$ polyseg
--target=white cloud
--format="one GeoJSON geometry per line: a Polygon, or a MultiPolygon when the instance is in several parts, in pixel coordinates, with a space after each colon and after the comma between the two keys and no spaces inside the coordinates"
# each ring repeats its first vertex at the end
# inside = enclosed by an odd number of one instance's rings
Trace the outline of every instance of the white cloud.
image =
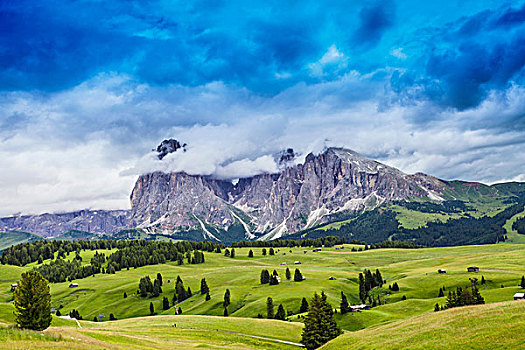
{"type": "MultiPolygon", "coordinates": [[[[272,155],[290,146],[305,156],[311,151],[319,152],[326,146],[345,146],[408,172],[422,171],[443,178],[490,182],[505,180],[524,180],[525,166],[522,155],[525,139],[523,114],[525,110],[525,92],[523,87],[513,85],[503,92],[493,92],[479,107],[462,112],[439,108],[427,101],[417,101],[409,105],[385,101],[396,101],[392,92],[385,88],[385,81],[376,79],[374,74],[364,76],[350,71],[335,81],[310,85],[299,84],[276,96],[264,97],[218,82],[192,88],[180,86],[157,87],[141,84],[126,76],[111,74],[101,75],[68,91],[49,94],[11,92],[0,94],[0,157],[2,164],[0,175],[0,216],[20,212],[68,211],[86,208],[114,209],[128,207],[129,193],[138,174],[154,170],[173,171],[212,175],[222,178],[235,178],[277,170],[272,155]],[[162,139],[172,137],[188,143],[187,152],[176,152],[159,161],[151,151],[162,139]]],[[[376,73],[388,76],[388,70],[376,73]]],[[[336,52],[329,57],[338,57],[336,52]]]]}
{"type": "Polygon", "coordinates": [[[390,55],[391,55],[399,59],[403,60],[407,59],[407,55],[403,52],[403,48],[395,48],[390,51],[390,55]]]}
{"type": "Polygon", "coordinates": [[[320,78],[324,76],[331,75],[338,75],[346,69],[348,65],[348,57],[338,50],[336,46],[332,45],[322,57],[319,61],[312,63],[308,66],[311,76],[320,78]]]}

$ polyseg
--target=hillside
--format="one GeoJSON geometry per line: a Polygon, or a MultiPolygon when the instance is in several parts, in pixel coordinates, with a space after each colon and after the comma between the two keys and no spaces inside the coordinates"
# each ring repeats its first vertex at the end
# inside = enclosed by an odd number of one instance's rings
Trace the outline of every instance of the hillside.
{"type": "Polygon", "coordinates": [[[32,242],[38,240],[42,240],[43,238],[39,236],[32,233],[27,232],[15,231],[9,232],[0,232],[0,252],[9,247],[18,244],[32,242]]]}
{"type": "Polygon", "coordinates": [[[518,349],[524,346],[525,323],[522,318],[525,313],[525,301],[511,301],[499,303],[458,308],[417,316],[406,320],[355,332],[348,332],[323,346],[323,350],[356,349],[457,349],[463,348],[472,349],[518,349]]]}

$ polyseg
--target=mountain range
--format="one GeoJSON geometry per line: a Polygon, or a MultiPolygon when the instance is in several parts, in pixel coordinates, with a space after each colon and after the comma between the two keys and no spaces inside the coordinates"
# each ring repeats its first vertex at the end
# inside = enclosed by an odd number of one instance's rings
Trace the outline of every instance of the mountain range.
{"type": "MultiPolygon", "coordinates": [[[[76,230],[110,235],[126,229],[136,229],[147,234],[162,235],[177,239],[211,240],[226,242],[245,240],[269,240],[288,237],[308,237],[308,232],[325,227],[334,228],[369,212],[381,213],[385,210],[395,213],[398,228],[418,228],[432,222],[444,222],[465,217],[478,217],[493,215],[518,202],[525,190],[525,183],[510,183],[488,186],[481,183],[443,180],[421,173],[407,174],[397,169],[373,160],[351,150],[340,148],[329,148],[317,155],[308,154],[302,163],[293,162],[295,153],[289,148],[279,160],[280,172],[232,180],[224,180],[202,175],[190,175],[184,172],[165,173],[153,172],[139,176],[130,196],[131,209],[114,211],[86,210],[70,213],[15,216],[0,219],[0,231],[28,231],[49,237],[65,231],[76,230]],[[446,208],[433,213],[408,206],[405,203],[429,203],[446,208]],[[412,211],[425,214],[419,218],[419,226],[412,227],[402,219],[412,211]],[[467,203],[460,212],[447,210],[451,201],[467,203]]],[[[156,149],[163,157],[170,152],[183,151],[181,147],[163,147],[156,149]]],[[[161,145],[180,144],[166,139],[161,145]]]]}

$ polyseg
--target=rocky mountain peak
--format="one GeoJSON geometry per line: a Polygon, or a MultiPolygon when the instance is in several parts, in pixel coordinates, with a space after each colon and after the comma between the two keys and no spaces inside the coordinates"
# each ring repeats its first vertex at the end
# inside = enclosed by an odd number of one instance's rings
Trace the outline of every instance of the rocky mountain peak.
{"type": "Polygon", "coordinates": [[[415,197],[437,197],[443,186],[439,182],[417,176],[410,176],[397,169],[370,159],[354,151],[342,148],[329,148],[319,155],[308,154],[303,165],[292,162],[297,154],[291,148],[282,152],[276,160],[288,164],[275,174],[262,174],[241,179],[233,185],[231,181],[215,179],[205,176],[176,173],[167,174],[159,172],[142,175],[137,182],[131,196],[131,226],[145,228],[155,232],[170,233],[187,229],[204,231],[202,239],[220,239],[220,232],[230,235],[235,226],[246,235],[237,239],[249,238],[272,239],[325,222],[333,215],[343,211],[352,212],[373,208],[386,201],[399,200],[415,197]]]}
{"type": "Polygon", "coordinates": [[[158,152],[157,156],[161,161],[167,154],[175,152],[180,149],[182,149],[185,153],[186,149],[184,148],[188,145],[186,143],[182,144],[177,140],[175,139],[165,139],[158,145],[156,149],[152,150],[158,152]]]}

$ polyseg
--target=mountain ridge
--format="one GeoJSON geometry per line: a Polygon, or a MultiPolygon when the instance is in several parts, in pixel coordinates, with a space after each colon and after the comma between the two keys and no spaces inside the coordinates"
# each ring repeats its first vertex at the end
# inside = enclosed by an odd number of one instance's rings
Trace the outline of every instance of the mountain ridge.
{"type": "MultiPolygon", "coordinates": [[[[74,230],[113,235],[124,229],[140,229],[149,234],[173,236],[177,239],[210,240],[228,242],[240,240],[270,240],[284,237],[330,222],[339,217],[345,218],[399,201],[440,202],[451,200],[476,200],[500,195],[513,197],[516,192],[525,191],[525,183],[503,183],[490,186],[478,182],[448,181],[423,173],[407,174],[398,169],[368,158],[354,151],[342,148],[329,148],[317,155],[309,153],[302,163],[293,165],[289,162],[276,173],[266,173],[231,181],[200,175],[191,175],[184,172],[165,173],[160,171],[139,175],[130,196],[131,209],[114,211],[88,210],[66,213],[0,218],[0,231],[18,230],[29,231],[49,237],[70,230],[74,230]]],[[[288,149],[285,154],[291,155],[294,150],[288,149]]]]}

